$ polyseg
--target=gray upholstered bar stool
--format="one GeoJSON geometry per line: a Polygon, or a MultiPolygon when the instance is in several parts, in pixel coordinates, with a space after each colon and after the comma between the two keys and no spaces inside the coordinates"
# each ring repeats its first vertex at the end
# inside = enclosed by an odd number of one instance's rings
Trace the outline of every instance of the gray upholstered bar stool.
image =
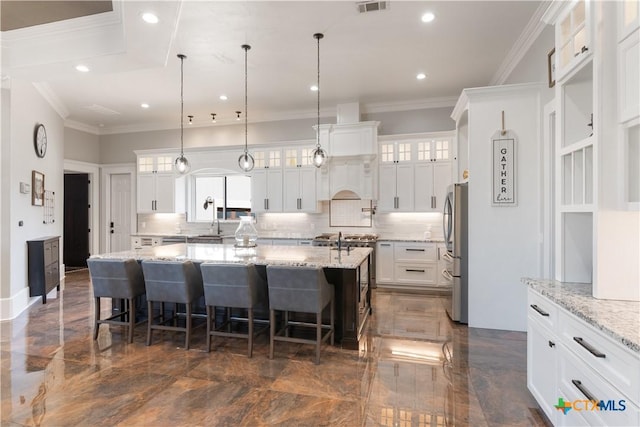
{"type": "Polygon", "coordinates": [[[247,353],[248,357],[252,357],[253,344],[254,336],[267,329],[254,330],[254,308],[262,308],[266,311],[268,307],[267,283],[259,274],[255,265],[223,264],[202,263],[201,268],[207,314],[207,352],[211,349],[212,336],[235,337],[240,337],[248,339],[248,346],[247,353]],[[226,307],[226,321],[221,325],[216,325],[215,307],[226,307]],[[247,333],[233,331],[233,322],[247,322],[247,333]],[[247,309],[247,318],[232,316],[232,308],[247,309]]]}
{"type": "Polygon", "coordinates": [[[153,330],[164,330],[185,332],[185,349],[189,349],[192,327],[192,303],[203,296],[203,287],[201,274],[191,261],[142,261],[142,267],[145,279],[149,321],[147,331],[147,345],[151,344],[153,330]],[[186,305],[185,327],[173,326],[166,325],[166,323],[176,319],[177,313],[171,318],[165,320],[162,308],[160,314],[161,322],[154,325],[153,302],[182,304],[186,305]]]}
{"type": "Polygon", "coordinates": [[[128,342],[133,343],[133,333],[135,325],[135,314],[136,310],[135,301],[137,297],[145,294],[145,284],[141,267],[135,259],[122,260],[89,258],[87,262],[93,287],[95,302],[95,315],[94,340],[97,339],[100,323],[128,326],[128,342]],[[118,314],[113,315],[105,319],[100,319],[100,300],[102,298],[122,299],[126,301],[126,310],[118,314]],[[125,320],[115,320],[117,318],[125,320]]]}
{"type": "Polygon", "coordinates": [[[315,364],[320,364],[320,345],[329,338],[332,346],[334,342],[334,314],[335,310],[334,285],[328,283],[323,268],[303,267],[267,266],[267,277],[270,311],[270,358],[273,358],[274,350],[274,341],[282,341],[311,344],[315,344],[316,348],[315,364]],[[290,337],[289,330],[290,326],[299,326],[314,327],[316,332],[316,339],[312,340],[294,337],[290,337]],[[316,323],[289,321],[288,311],[310,313],[316,313],[316,323]],[[284,327],[276,332],[275,311],[285,311],[284,320],[284,327]],[[330,325],[322,325],[322,313],[328,304],[330,308],[330,325]],[[323,336],[322,329],[328,330],[323,336]]]}

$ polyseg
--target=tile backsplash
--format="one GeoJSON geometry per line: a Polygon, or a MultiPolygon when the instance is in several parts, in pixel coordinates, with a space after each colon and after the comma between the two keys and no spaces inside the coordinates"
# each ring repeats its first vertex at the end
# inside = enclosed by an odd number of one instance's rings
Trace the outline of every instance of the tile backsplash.
{"type": "MultiPolygon", "coordinates": [[[[312,214],[300,213],[279,213],[257,214],[256,221],[256,227],[259,233],[272,233],[298,235],[312,237],[321,233],[342,231],[344,233],[377,233],[381,238],[442,239],[442,213],[379,213],[371,214],[371,226],[353,226],[353,219],[362,218],[362,207],[360,202],[342,206],[340,213],[346,221],[341,226],[331,226],[333,222],[330,217],[330,202],[324,200],[321,204],[321,212],[312,214]]],[[[217,233],[216,226],[211,227],[211,223],[188,223],[184,214],[138,214],[137,221],[137,234],[202,234],[217,233]]],[[[222,221],[220,225],[223,236],[233,234],[238,225],[238,221],[222,221]]]]}

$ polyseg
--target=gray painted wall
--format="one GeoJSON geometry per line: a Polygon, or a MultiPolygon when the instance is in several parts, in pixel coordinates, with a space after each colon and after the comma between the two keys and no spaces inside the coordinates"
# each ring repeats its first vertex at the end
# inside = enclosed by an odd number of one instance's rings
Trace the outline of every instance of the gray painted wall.
{"type": "Polygon", "coordinates": [[[548,54],[554,46],[554,31],[552,26],[548,25],[530,48],[524,57],[516,67],[505,82],[505,84],[512,84],[536,82],[541,82],[545,84],[541,94],[541,105],[545,105],[555,97],[554,92],[555,88],[548,88],[548,65],[547,67],[548,54]]]}
{"type": "Polygon", "coordinates": [[[67,160],[73,160],[96,164],[100,164],[100,155],[99,136],[74,129],[69,128],[65,128],[64,133],[64,158],[67,160]]]}
{"type": "MultiPolygon", "coordinates": [[[[100,164],[129,163],[136,161],[134,150],[169,148],[180,148],[180,136],[179,129],[165,130],[106,135],[99,136],[100,164]]],[[[362,121],[376,120],[381,122],[379,134],[384,135],[451,130],[455,129],[455,124],[450,117],[452,107],[436,108],[394,112],[362,114],[362,121]]],[[[280,142],[312,139],[316,137],[313,127],[316,123],[316,119],[296,119],[292,120],[254,123],[248,125],[248,144],[253,145],[280,142]]],[[[244,145],[244,126],[240,124],[191,128],[187,126],[184,131],[184,148],[244,145]]],[[[336,117],[321,118],[321,123],[336,123],[336,117]]]]}

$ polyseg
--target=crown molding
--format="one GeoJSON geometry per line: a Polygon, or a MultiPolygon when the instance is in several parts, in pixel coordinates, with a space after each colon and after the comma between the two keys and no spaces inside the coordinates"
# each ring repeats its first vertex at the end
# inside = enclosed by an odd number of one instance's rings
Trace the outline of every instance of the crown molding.
{"type": "Polygon", "coordinates": [[[543,20],[543,17],[550,6],[552,2],[548,0],[541,2],[531,18],[494,75],[490,82],[490,86],[500,85],[504,83],[514,70],[543,31],[547,25],[543,20]]]}
{"type": "Polygon", "coordinates": [[[377,113],[386,112],[405,111],[427,109],[436,108],[451,107],[455,105],[457,97],[445,97],[429,98],[420,100],[384,103],[368,103],[362,104],[362,112],[367,113],[377,113]]]}
{"type": "Polygon", "coordinates": [[[100,129],[97,127],[85,124],[77,121],[71,120],[64,120],[64,127],[73,129],[91,134],[97,135],[101,135],[100,129]]]}
{"type": "Polygon", "coordinates": [[[45,82],[36,82],[32,83],[35,88],[49,104],[58,114],[62,119],[66,119],[69,115],[69,111],[64,104],[51,88],[49,84],[45,82]]]}

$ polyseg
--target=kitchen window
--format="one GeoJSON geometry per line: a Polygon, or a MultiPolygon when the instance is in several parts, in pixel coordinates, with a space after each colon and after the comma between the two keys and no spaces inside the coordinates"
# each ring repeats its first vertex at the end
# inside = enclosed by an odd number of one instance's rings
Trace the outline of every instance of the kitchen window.
{"type": "Polygon", "coordinates": [[[249,176],[241,175],[228,175],[217,173],[198,173],[191,176],[190,185],[189,222],[212,222],[215,218],[221,220],[231,220],[236,219],[240,216],[250,214],[251,208],[251,180],[249,176]],[[215,205],[206,203],[208,197],[215,201],[215,205]]]}

